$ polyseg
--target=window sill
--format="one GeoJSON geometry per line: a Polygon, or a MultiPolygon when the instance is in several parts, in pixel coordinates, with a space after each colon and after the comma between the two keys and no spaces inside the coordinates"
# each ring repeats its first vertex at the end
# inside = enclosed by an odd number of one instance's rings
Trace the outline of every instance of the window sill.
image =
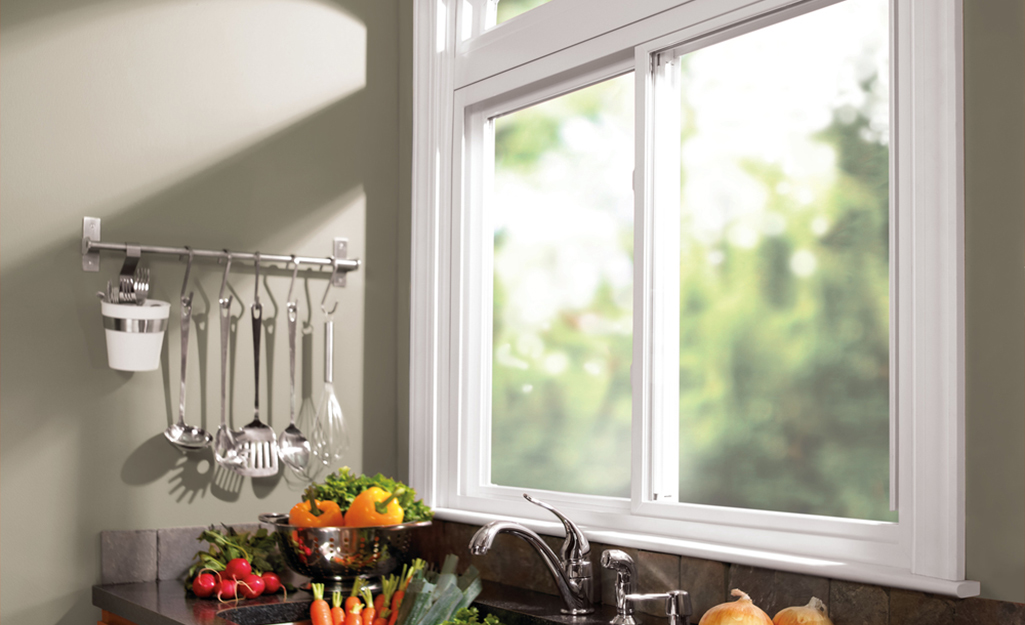
{"type": "MultiPolygon", "coordinates": [[[[797,573],[814,576],[938,594],[960,598],[974,597],[980,594],[980,583],[974,580],[954,581],[913,574],[905,569],[861,563],[822,559],[693,541],[663,536],[620,531],[594,529],[583,526],[583,530],[588,539],[600,543],[684,556],[797,573]]],[[[481,525],[496,520],[513,520],[541,534],[563,536],[562,524],[518,517],[502,516],[445,508],[435,508],[435,514],[438,519],[476,525],[481,525]]]]}

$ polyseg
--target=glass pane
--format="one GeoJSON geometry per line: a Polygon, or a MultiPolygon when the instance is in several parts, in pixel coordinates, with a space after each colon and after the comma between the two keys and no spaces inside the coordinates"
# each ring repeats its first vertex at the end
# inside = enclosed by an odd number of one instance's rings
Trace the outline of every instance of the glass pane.
{"type": "Polygon", "coordinates": [[[630,480],[632,285],[633,74],[621,76],[495,119],[495,175],[491,209],[494,220],[494,297],[492,420],[492,480],[494,484],[611,496],[628,496],[630,480]]]}
{"type": "Polygon", "coordinates": [[[550,1],[551,0],[499,0],[497,8],[497,23],[501,23],[537,7],[550,1]]]}
{"type": "Polygon", "coordinates": [[[681,425],[680,501],[685,502],[868,519],[896,520],[888,508],[889,333],[888,233],[889,129],[887,0],[849,0],[681,57],[682,127],[681,356],[680,371],[681,425]]]}

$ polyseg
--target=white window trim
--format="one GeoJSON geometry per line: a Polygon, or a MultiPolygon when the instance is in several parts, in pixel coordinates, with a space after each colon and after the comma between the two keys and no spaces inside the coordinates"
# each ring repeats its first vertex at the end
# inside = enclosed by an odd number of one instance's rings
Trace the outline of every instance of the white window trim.
{"type": "MultiPolygon", "coordinates": [[[[961,0],[896,0],[895,64],[894,203],[892,301],[893,351],[901,355],[893,367],[897,480],[901,518],[898,525],[759,511],[730,511],[732,526],[719,524],[725,509],[708,506],[668,506],[642,500],[631,510],[631,501],[551,493],[541,496],[565,508],[595,541],[964,597],[979,594],[979,583],[964,580],[964,266],[961,0]]],[[[463,185],[464,151],[487,147],[467,139],[493,115],[632,68],[642,51],[657,48],[666,23],[695,23],[694,34],[709,33],[769,11],[793,9],[798,0],[641,0],[614,4],[634,13],[614,16],[627,26],[609,30],[607,12],[593,10],[593,0],[557,0],[499,26],[462,42],[458,11],[467,0],[416,0],[415,19],[411,344],[410,481],[443,518],[474,523],[515,516],[539,531],[561,533],[542,513],[524,505],[517,489],[477,485],[469,474],[482,475],[488,458],[481,443],[491,440],[477,416],[488,398],[487,329],[491,279],[482,244],[487,223],[465,207],[467,197],[482,193],[483,185],[463,185]],[[543,46],[524,45],[540,27],[550,34],[543,46]],[[587,19],[565,20],[588,3],[587,19]]],[[[486,148],[465,161],[484,162],[486,148]]]]}

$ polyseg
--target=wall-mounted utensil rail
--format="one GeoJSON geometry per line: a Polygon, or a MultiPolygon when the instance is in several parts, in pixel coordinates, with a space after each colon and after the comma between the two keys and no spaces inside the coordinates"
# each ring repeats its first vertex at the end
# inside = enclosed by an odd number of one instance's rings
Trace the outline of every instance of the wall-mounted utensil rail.
{"type": "MultiPolygon", "coordinates": [[[[83,270],[89,272],[99,272],[100,251],[110,251],[127,253],[129,249],[138,249],[143,254],[161,254],[187,257],[191,253],[195,259],[206,258],[227,259],[230,253],[232,263],[245,262],[256,262],[257,252],[240,252],[224,250],[212,250],[181,247],[107,242],[100,241],[100,218],[84,217],[81,249],[83,270]]],[[[333,243],[333,255],[328,257],[315,257],[264,253],[259,251],[259,260],[261,264],[282,263],[286,265],[293,263],[305,265],[330,267],[332,286],[345,286],[346,273],[359,269],[361,265],[360,259],[347,259],[347,238],[335,237],[333,243]]]]}

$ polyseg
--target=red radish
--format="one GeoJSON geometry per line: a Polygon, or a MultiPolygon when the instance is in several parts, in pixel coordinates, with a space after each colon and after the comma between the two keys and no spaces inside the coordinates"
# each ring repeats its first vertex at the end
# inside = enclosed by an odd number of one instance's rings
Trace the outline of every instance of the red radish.
{"type": "Polygon", "coordinates": [[[195,577],[192,584],[192,590],[195,595],[199,597],[204,598],[211,596],[214,592],[217,584],[216,578],[211,573],[201,573],[195,577]]]}
{"type": "Polygon", "coordinates": [[[238,582],[240,587],[239,591],[245,598],[250,599],[260,596],[264,592],[265,584],[263,578],[254,574],[250,574],[238,582]]]}
{"type": "Polygon", "coordinates": [[[236,558],[229,561],[226,566],[224,572],[227,578],[234,580],[238,580],[243,579],[252,573],[250,562],[242,558],[236,558]]]}
{"type": "Polygon", "coordinates": [[[219,584],[217,588],[217,599],[221,601],[225,601],[239,598],[237,597],[237,584],[235,580],[229,579],[223,579],[219,584]]]}
{"type": "Polygon", "coordinates": [[[282,584],[278,575],[270,570],[261,574],[265,585],[265,593],[270,594],[275,594],[281,589],[282,584]]]}

